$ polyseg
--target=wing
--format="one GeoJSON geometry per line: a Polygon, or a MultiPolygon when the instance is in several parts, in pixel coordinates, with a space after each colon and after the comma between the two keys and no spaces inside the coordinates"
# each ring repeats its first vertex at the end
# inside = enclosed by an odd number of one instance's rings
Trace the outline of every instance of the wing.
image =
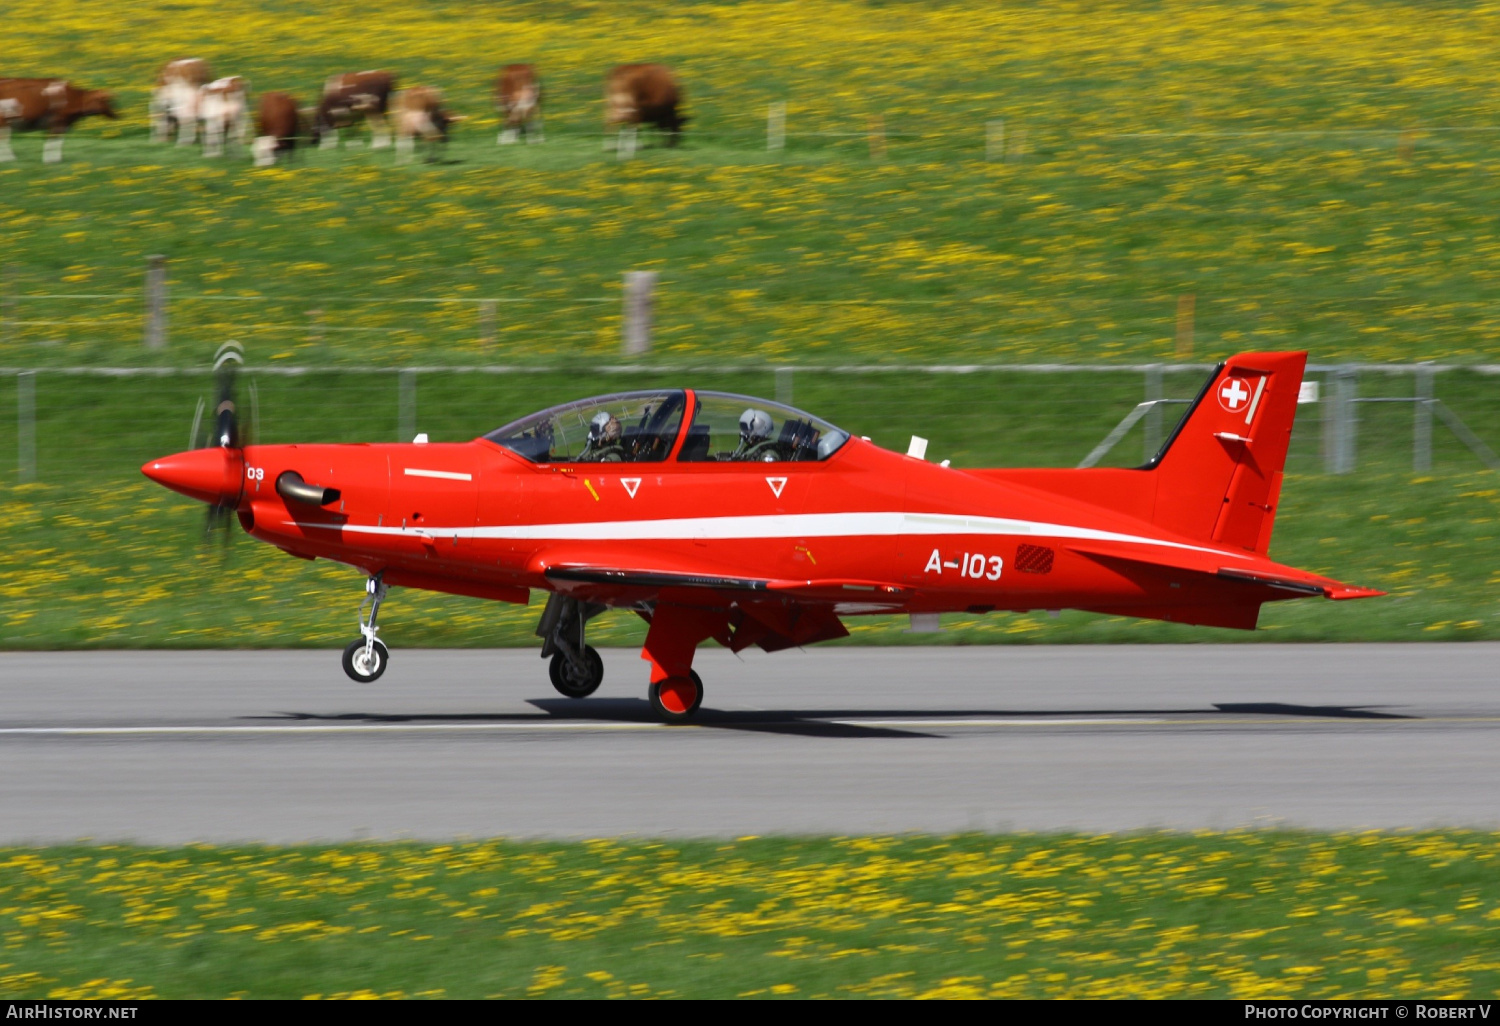
{"type": "Polygon", "coordinates": [[[662,602],[724,611],[724,628],[716,638],[736,653],[754,644],[770,652],[848,635],[838,613],[897,610],[912,590],[890,582],[840,579],[794,579],[755,577],[696,568],[657,565],[630,567],[602,565],[596,561],[551,557],[542,572],[555,590],[589,601],[646,612],[662,602]]]}

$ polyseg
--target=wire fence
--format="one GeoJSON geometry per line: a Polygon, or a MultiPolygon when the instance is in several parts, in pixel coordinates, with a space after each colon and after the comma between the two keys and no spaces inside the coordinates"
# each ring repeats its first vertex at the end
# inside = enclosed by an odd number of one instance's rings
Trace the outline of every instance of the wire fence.
{"type": "MultiPolygon", "coordinates": [[[[411,439],[430,425],[450,437],[471,437],[497,424],[467,420],[453,413],[459,408],[506,409],[504,419],[586,394],[674,384],[761,394],[856,427],[872,421],[889,429],[882,444],[905,447],[899,432],[949,434],[948,443],[972,458],[1008,454],[1014,462],[1055,462],[1074,444],[1076,466],[1133,465],[1154,455],[1213,365],[1187,362],[1134,364],[931,364],[927,365],[599,364],[584,370],[567,365],[371,366],[349,368],[277,364],[246,367],[253,404],[261,401],[252,383],[283,382],[282,410],[318,404],[325,411],[342,409],[346,440],[411,439]]],[[[1500,365],[1311,363],[1304,381],[1289,467],[1343,476],[1374,464],[1384,469],[1408,464],[1414,473],[1427,473],[1437,461],[1500,471],[1500,365]]],[[[140,406],[147,397],[167,411],[212,387],[210,367],[0,367],[0,375],[14,378],[16,480],[25,483],[39,478],[38,382],[58,382],[51,405],[58,431],[78,420],[68,407],[80,401],[69,380],[138,381],[150,387],[84,401],[140,406]]],[[[282,434],[295,441],[298,422],[282,415],[282,434]]],[[[258,406],[249,411],[253,424],[262,420],[258,406]]],[[[59,458],[75,458],[57,444],[59,458]]],[[[184,436],[182,448],[200,443],[184,436]]]]}

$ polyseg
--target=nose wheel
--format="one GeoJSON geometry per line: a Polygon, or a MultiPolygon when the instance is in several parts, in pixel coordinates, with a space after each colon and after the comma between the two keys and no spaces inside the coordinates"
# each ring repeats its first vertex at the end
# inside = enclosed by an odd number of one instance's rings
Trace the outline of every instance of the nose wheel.
{"type": "Polygon", "coordinates": [[[576,659],[559,650],[552,656],[549,666],[550,679],[555,689],[561,694],[570,698],[583,698],[593,693],[601,684],[604,674],[602,658],[592,646],[584,645],[577,653],[576,659]]]}
{"type": "Polygon", "coordinates": [[[343,654],[342,665],[347,676],[358,683],[369,683],[379,678],[385,670],[389,661],[389,650],[378,638],[377,617],[388,588],[377,574],[367,581],[367,596],[360,610],[360,629],[362,637],[347,646],[343,654]]]}
{"type": "Polygon", "coordinates": [[[651,684],[648,693],[650,704],[657,716],[667,723],[685,723],[695,714],[702,702],[704,690],[700,676],[696,671],[690,670],[687,676],[672,676],[651,684]]]}
{"type": "Polygon", "coordinates": [[[365,639],[359,639],[349,644],[344,651],[342,663],[345,673],[356,682],[369,683],[379,678],[385,670],[389,659],[388,649],[383,643],[377,640],[371,644],[365,639]]]}

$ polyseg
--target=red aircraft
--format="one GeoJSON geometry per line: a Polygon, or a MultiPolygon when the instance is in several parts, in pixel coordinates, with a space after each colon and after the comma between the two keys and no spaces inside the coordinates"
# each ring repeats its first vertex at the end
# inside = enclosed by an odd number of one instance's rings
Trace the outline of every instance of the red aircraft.
{"type": "Polygon", "coordinates": [[[575,699],[594,693],[604,675],[601,658],[585,641],[586,622],[608,608],[633,610],[650,624],[641,656],[650,663],[649,701],[662,720],[685,721],[700,707],[704,686],[692,667],[696,646],[710,638],[737,652],[754,644],[769,652],[845,636],[844,615],[1073,608],[1190,624],[1253,629],[1263,602],[1311,596],[1345,599],[1383,594],[1279,564],[1267,557],[1306,353],[1242,353],[1218,367],[1154,459],[1136,469],[957,469],[883,449],[799,410],[756,398],[686,388],[609,394],[543,410],[466,443],[240,445],[232,400],[219,405],[215,445],[150,461],[142,472],[169,488],[236,514],[245,531],[298,557],[336,559],[369,574],[358,639],[344,651],[344,670],[356,681],[373,681],[385,670],[390,654],[378,637],[377,616],[390,585],[524,604],[534,588],[550,593],[537,630],[556,690],[575,699]]]}

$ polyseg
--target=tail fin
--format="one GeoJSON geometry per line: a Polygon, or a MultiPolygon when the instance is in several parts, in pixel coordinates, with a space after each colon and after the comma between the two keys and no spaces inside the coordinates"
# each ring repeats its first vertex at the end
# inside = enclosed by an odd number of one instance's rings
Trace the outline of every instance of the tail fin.
{"type": "Polygon", "coordinates": [[[1153,522],[1177,533],[1265,554],[1268,549],[1299,392],[1307,357],[1306,352],[1241,353],[1219,366],[1162,449],[1145,467],[1156,480],[1153,522]]]}

